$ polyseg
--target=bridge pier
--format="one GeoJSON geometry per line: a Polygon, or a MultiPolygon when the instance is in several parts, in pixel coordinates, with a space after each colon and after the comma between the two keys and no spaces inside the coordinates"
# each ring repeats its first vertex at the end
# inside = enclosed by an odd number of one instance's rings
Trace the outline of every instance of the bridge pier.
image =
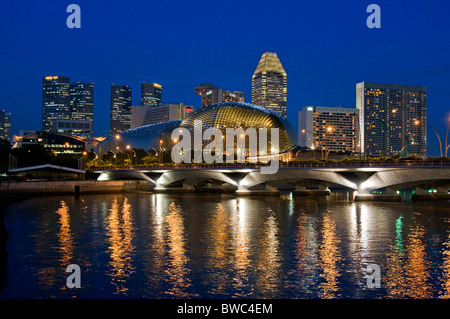
{"type": "Polygon", "coordinates": [[[358,190],[358,194],[356,194],[354,200],[357,201],[401,201],[401,195],[397,194],[396,190],[389,187],[386,187],[384,193],[371,193],[366,190],[358,190]]]}
{"type": "Polygon", "coordinates": [[[154,192],[159,193],[192,193],[196,192],[196,189],[193,184],[183,181],[181,187],[169,187],[159,184],[158,183],[154,189],[154,192]]]}
{"type": "Polygon", "coordinates": [[[411,200],[443,200],[450,199],[450,195],[448,189],[448,187],[438,187],[432,192],[428,192],[428,188],[418,187],[416,187],[415,190],[414,194],[412,196],[411,200]]]}
{"type": "Polygon", "coordinates": [[[260,187],[256,187],[252,188],[252,189],[241,186],[239,186],[235,193],[236,196],[279,196],[280,194],[279,190],[275,187],[269,184],[270,183],[266,183],[260,187]]]}
{"type": "Polygon", "coordinates": [[[331,192],[327,183],[321,183],[319,184],[317,189],[307,189],[304,183],[300,183],[302,184],[296,184],[295,190],[291,193],[295,196],[327,196],[331,194],[331,192]]]}

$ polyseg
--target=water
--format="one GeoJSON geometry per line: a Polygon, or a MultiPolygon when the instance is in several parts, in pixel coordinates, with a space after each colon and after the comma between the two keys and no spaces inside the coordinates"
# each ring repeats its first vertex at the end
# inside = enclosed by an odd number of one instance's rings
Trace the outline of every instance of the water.
{"type": "Polygon", "coordinates": [[[266,197],[236,198],[232,195],[206,194],[170,195],[141,192],[120,194],[71,196],[53,196],[31,199],[6,206],[4,210],[5,227],[10,235],[1,249],[6,256],[6,271],[1,274],[0,298],[442,298],[450,296],[450,216],[449,201],[386,203],[366,203],[347,201],[348,197],[314,198],[292,197],[288,192],[280,197],[266,197]],[[69,289],[66,285],[68,264],[79,264],[81,271],[81,289],[69,289]],[[381,288],[368,288],[368,266],[374,264],[380,267],[381,288]]]}

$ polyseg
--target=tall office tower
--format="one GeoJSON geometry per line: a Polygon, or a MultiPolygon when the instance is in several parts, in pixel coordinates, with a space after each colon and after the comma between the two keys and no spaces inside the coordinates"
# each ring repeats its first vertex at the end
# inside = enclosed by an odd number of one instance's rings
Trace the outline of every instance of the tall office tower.
{"type": "Polygon", "coordinates": [[[194,93],[201,96],[201,107],[203,107],[218,103],[225,102],[245,102],[245,93],[237,91],[232,92],[227,90],[223,90],[215,86],[211,83],[204,83],[199,86],[194,87],[194,93]]]}
{"type": "Polygon", "coordinates": [[[263,106],[278,112],[281,116],[286,116],[287,90],[287,75],[276,53],[266,52],[262,56],[256,69],[252,77],[252,104],[263,106]]]}
{"type": "Polygon", "coordinates": [[[367,156],[387,156],[391,157],[400,156],[407,156],[411,155],[425,157],[427,149],[427,119],[426,115],[427,97],[427,88],[423,86],[418,86],[361,82],[356,85],[356,106],[360,111],[361,147],[363,153],[367,156]]]}
{"type": "Polygon", "coordinates": [[[47,132],[51,131],[54,126],[57,119],[65,120],[69,120],[71,115],[70,108],[70,96],[69,87],[70,78],[62,76],[48,76],[43,79],[43,96],[42,119],[42,130],[47,132]]]}
{"type": "Polygon", "coordinates": [[[305,106],[298,114],[299,140],[299,146],[305,146],[311,149],[357,154],[360,152],[359,135],[359,113],[358,109],[352,108],[328,107],[321,107],[305,106]]]}
{"type": "Polygon", "coordinates": [[[11,137],[11,113],[6,113],[5,110],[0,110],[0,139],[2,139],[10,141],[11,137]]]}
{"type": "Polygon", "coordinates": [[[117,85],[113,84],[111,87],[111,99],[110,122],[110,134],[113,135],[120,132],[130,129],[131,110],[132,100],[132,91],[130,87],[123,85],[117,85]]]}
{"type": "Polygon", "coordinates": [[[162,102],[162,87],[160,84],[154,83],[147,83],[143,82],[141,86],[141,106],[159,106],[162,102]]]}
{"type": "Polygon", "coordinates": [[[94,84],[90,83],[75,82],[70,84],[70,98],[71,120],[75,121],[79,121],[90,122],[85,124],[91,128],[90,135],[91,137],[93,133],[92,131],[93,123],[93,116],[94,84]]]}

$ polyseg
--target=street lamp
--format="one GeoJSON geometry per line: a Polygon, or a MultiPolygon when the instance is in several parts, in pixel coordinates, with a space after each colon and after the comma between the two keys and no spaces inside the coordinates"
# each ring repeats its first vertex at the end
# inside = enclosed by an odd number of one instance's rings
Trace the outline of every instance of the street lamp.
{"type": "Polygon", "coordinates": [[[448,124],[447,129],[446,135],[445,146],[446,144],[445,153],[445,157],[447,157],[447,155],[448,149],[450,145],[448,145],[448,138],[450,127],[450,115],[447,119],[448,124]]]}
{"type": "Polygon", "coordinates": [[[159,155],[160,153],[159,160],[159,164],[162,164],[162,146],[163,140],[160,140],[159,143],[159,155]]]}
{"type": "MultiPolygon", "coordinates": [[[[431,128],[435,133],[438,139],[440,147],[440,156],[443,157],[443,153],[442,144],[440,137],[436,130],[430,125],[427,122],[427,126],[431,128]]],[[[420,123],[420,121],[419,120],[415,120],[414,123],[415,125],[419,125],[420,123]]]]}
{"type": "Polygon", "coordinates": [[[305,129],[302,129],[301,132],[303,134],[309,133],[313,135],[312,139],[310,138],[309,138],[306,140],[311,142],[311,148],[313,151],[313,157],[315,160],[315,152],[314,137],[314,133],[305,129]]]}

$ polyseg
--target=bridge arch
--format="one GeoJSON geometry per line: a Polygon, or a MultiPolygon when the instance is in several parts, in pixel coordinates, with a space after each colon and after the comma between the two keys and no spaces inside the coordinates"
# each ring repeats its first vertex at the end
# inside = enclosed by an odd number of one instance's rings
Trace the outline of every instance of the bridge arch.
{"type": "Polygon", "coordinates": [[[392,169],[379,171],[360,184],[359,189],[360,193],[369,193],[375,190],[386,188],[400,188],[415,187],[432,183],[450,184],[450,176],[448,168],[426,168],[416,169],[400,168],[398,169],[392,169]]]}
{"type": "Polygon", "coordinates": [[[351,189],[357,189],[357,185],[354,183],[348,180],[336,172],[328,170],[308,169],[297,170],[291,169],[286,170],[280,170],[275,174],[263,174],[259,171],[249,173],[245,178],[240,181],[239,186],[240,189],[248,189],[254,186],[264,183],[268,183],[275,186],[290,183],[297,183],[302,180],[317,181],[321,183],[325,183],[331,185],[338,185],[350,188],[351,189]]]}

